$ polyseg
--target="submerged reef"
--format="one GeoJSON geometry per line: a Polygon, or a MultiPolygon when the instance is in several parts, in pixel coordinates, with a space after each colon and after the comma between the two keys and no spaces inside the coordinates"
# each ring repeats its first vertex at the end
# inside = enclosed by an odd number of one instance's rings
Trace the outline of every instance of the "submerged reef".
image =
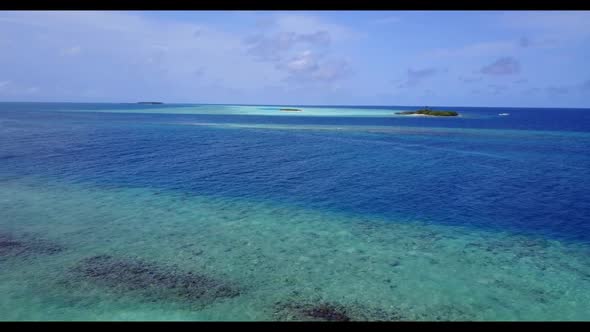
{"type": "Polygon", "coordinates": [[[275,308],[274,314],[276,319],[281,320],[317,321],[349,321],[354,320],[348,313],[349,310],[345,307],[341,305],[327,302],[311,303],[307,303],[277,302],[275,308]]]}
{"type": "Polygon", "coordinates": [[[327,303],[321,303],[319,305],[307,308],[303,308],[301,313],[309,317],[329,321],[350,321],[351,319],[346,313],[346,308],[345,308],[327,303]]]}
{"type": "Polygon", "coordinates": [[[0,232],[0,258],[15,257],[27,257],[33,255],[50,255],[60,252],[65,249],[60,245],[51,242],[31,235],[16,237],[13,235],[8,233],[0,232]]]}
{"type": "Polygon", "coordinates": [[[206,274],[180,270],[173,266],[163,266],[137,259],[129,258],[118,258],[107,255],[99,255],[81,260],[72,270],[74,276],[80,279],[89,280],[98,285],[110,288],[115,291],[132,292],[152,300],[173,300],[195,304],[207,304],[221,298],[232,298],[240,295],[242,290],[229,281],[211,277],[206,274]]]}
{"type": "Polygon", "coordinates": [[[416,111],[410,111],[398,112],[395,114],[402,115],[418,115],[437,116],[457,116],[460,114],[454,111],[438,111],[427,109],[421,109],[416,111]]]}
{"type": "Polygon", "coordinates": [[[274,312],[274,318],[278,320],[299,321],[396,321],[409,320],[394,310],[386,310],[371,308],[365,305],[356,303],[348,305],[322,300],[318,300],[314,301],[310,300],[302,301],[292,300],[294,301],[280,301],[275,303],[274,312]]]}
{"type": "Polygon", "coordinates": [[[471,321],[475,318],[466,311],[455,306],[444,305],[416,310],[416,308],[406,307],[406,308],[390,306],[386,308],[373,307],[362,303],[354,302],[347,304],[333,302],[320,299],[312,300],[293,299],[289,301],[279,301],[275,303],[274,310],[274,319],[278,320],[297,321],[471,321]]]}

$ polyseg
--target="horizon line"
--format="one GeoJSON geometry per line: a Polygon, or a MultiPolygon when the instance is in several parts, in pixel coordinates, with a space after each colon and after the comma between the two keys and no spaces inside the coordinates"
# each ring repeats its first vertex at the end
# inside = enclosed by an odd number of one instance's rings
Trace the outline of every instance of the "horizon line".
{"type": "Polygon", "coordinates": [[[384,107],[420,107],[465,108],[508,108],[513,109],[517,108],[538,109],[590,109],[590,107],[573,107],[551,106],[536,107],[534,106],[481,106],[437,105],[430,106],[406,105],[386,105],[382,104],[364,105],[360,105],[316,104],[291,104],[287,103],[283,104],[267,104],[231,103],[208,103],[186,102],[174,102],[152,101],[120,102],[113,101],[109,102],[101,101],[102,102],[78,101],[0,101],[0,103],[55,103],[78,104],[122,104],[147,105],[142,103],[148,103],[152,102],[161,103],[156,105],[215,105],[246,106],[289,106],[312,107],[384,107]]]}

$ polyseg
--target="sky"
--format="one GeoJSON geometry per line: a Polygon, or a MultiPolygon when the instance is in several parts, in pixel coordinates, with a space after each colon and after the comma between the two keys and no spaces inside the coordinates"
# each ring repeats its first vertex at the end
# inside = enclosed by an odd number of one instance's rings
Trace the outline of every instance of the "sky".
{"type": "Polygon", "coordinates": [[[1,11],[0,16],[0,101],[115,102],[158,101],[173,103],[263,104],[304,105],[418,105],[504,107],[569,107],[590,108],[590,11],[229,11],[1,11]]]}

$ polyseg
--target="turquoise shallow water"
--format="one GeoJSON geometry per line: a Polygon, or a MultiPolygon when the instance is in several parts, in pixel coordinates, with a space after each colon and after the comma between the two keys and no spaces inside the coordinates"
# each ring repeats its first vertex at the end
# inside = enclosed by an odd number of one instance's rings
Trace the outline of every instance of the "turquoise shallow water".
{"type": "MultiPolygon", "coordinates": [[[[531,237],[521,237],[503,233],[478,232],[458,227],[390,223],[383,220],[328,213],[257,201],[247,201],[169,194],[139,188],[113,189],[51,183],[36,179],[26,186],[20,178],[16,181],[3,181],[0,202],[4,217],[13,220],[15,234],[21,234],[23,241],[47,241],[65,248],[57,253],[40,252],[16,257],[3,257],[1,281],[3,295],[1,306],[4,320],[96,319],[101,320],[275,320],[283,317],[276,314],[276,302],[311,303],[325,301],[341,304],[377,320],[392,316],[410,320],[586,320],[590,307],[590,282],[589,253],[586,247],[531,237]],[[70,270],[84,258],[107,254],[120,259],[142,260],[187,271],[196,271],[237,284],[243,294],[231,299],[218,298],[203,309],[191,301],[173,298],[163,301],[151,293],[141,295],[113,286],[99,287],[91,280],[75,276],[70,270]]],[[[12,231],[11,227],[3,224],[4,232],[12,231]]]]}
{"type": "MultiPolygon", "coordinates": [[[[468,112],[463,119],[432,119],[392,120],[376,117],[370,123],[335,117],[305,121],[283,116],[281,121],[258,117],[163,114],[149,114],[88,112],[86,105],[27,106],[20,110],[4,105],[0,116],[0,320],[537,320],[590,320],[590,246],[587,217],[590,157],[585,152],[590,143],[581,115],[575,125],[555,130],[555,121],[523,130],[520,122],[480,128],[482,119],[492,119],[497,110],[468,112]]],[[[115,108],[97,104],[94,108],[115,108]]]]}
{"type": "Polygon", "coordinates": [[[231,105],[196,105],[173,107],[168,107],[163,111],[162,107],[153,106],[132,108],[124,107],[118,108],[115,104],[112,108],[96,110],[90,109],[75,111],[96,111],[112,113],[131,113],[160,114],[164,112],[167,114],[191,114],[214,115],[248,115],[271,116],[296,117],[376,117],[393,116],[400,117],[404,115],[396,115],[395,113],[401,110],[395,107],[387,108],[357,108],[335,107],[314,107],[312,106],[298,107],[299,112],[289,112],[281,111],[282,108],[289,108],[289,106],[253,106],[231,105]]]}

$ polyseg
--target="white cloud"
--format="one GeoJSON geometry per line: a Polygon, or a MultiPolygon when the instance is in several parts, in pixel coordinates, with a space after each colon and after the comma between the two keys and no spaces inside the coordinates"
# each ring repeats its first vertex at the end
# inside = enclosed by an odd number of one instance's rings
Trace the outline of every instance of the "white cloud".
{"type": "Polygon", "coordinates": [[[74,46],[66,48],[65,48],[60,51],[60,55],[65,56],[74,56],[79,55],[81,51],[81,47],[79,46],[74,46]]]}
{"type": "Polygon", "coordinates": [[[290,61],[286,62],[286,66],[290,71],[297,72],[303,72],[316,69],[317,67],[317,63],[308,49],[290,61]]]}
{"type": "Polygon", "coordinates": [[[547,11],[529,12],[516,11],[512,12],[503,12],[494,18],[494,27],[507,29],[515,38],[476,42],[468,44],[461,47],[438,48],[426,52],[421,56],[432,57],[458,57],[501,56],[508,54],[516,54],[526,52],[531,49],[544,49],[560,47],[564,46],[571,42],[590,35],[590,11],[573,11],[569,12],[547,11]]]}
{"type": "Polygon", "coordinates": [[[28,86],[21,84],[12,82],[12,81],[5,80],[0,82],[0,94],[5,95],[13,96],[28,95],[32,95],[37,94],[40,90],[40,88],[33,86],[28,86]]]}
{"type": "MultiPolygon", "coordinates": [[[[125,91],[139,96],[154,93],[197,98],[198,94],[205,95],[202,84],[213,86],[199,81],[194,72],[206,67],[210,79],[223,84],[227,89],[252,90],[260,86],[262,75],[278,82],[285,76],[272,65],[257,62],[247,56],[242,37],[198,22],[190,23],[149,19],[135,14],[122,12],[4,12],[0,13],[0,31],[18,31],[20,42],[10,49],[15,54],[23,54],[23,59],[11,56],[12,63],[2,63],[17,72],[27,72],[31,81],[54,79],[66,90],[78,91],[80,96],[86,91],[95,91],[99,85],[104,91],[104,95],[123,96],[125,91]],[[83,52],[88,56],[75,63],[67,63],[68,68],[60,68],[54,64],[64,64],[49,55],[43,58],[31,57],[26,61],[29,54],[35,53],[50,54],[51,49],[59,49],[55,56],[59,57],[79,55],[83,52]]],[[[133,96],[125,98],[138,98],[133,96]]]]}
{"type": "Polygon", "coordinates": [[[437,57],[466,57],[487,56],[500,55],[514,52],[517,48],[518,44],[513,41],[495,41],[491,42],[479,42],[456,48],[440,48],[428,51],[426,55],[437,57]]]}
{"type": "Polygon", "coordinates": [[[24,88],[24,93],[27,94],[35,94],[41,90],[37,87],[29,87],[25,89],[24,88]]]}
{"type": "Polygon", "coordinates": [[[503,27],[516,33],[534,36],[533,40],[535,45],[541,47],[564,47],[571,43],[586,42],[586,38],[590,37],[590,11],[540,11],[518,12],[503,12],[499,19],[499,26],[503,27]]]}
{"type": "Polygon", "coordinates": [[[527,29],[537,32],[550,32],[569,33],[586,35],[590,34],[590,11],[532,11],[524,12],[516,11],[514,12],[505,12],[500,16],[500,20],[506,27],[513,28],[527,29]]]}
{"type": "Polygon", "coordinates": [[[274,26],[280,31],[294,32],[300,34],[311,34],[320,31],[325,31],[329,33],[332,39],[336,42],[344,41],[358,38],[362,35],[358,32],[345,26],[323,20],[311,15],[301,14],[278,14],[274,22],[274,26]]]}
{"type": "Polygon", "coordinates": [[[312,83],[315,85],[323,85],[323,87],[332,88],[339,85],[339,81],[349,76],[352,72],[349,61],[315,54],[311,50],[306,50],[285,61],[277,62],[277,68],[285,71],[288,75],[286,79],[288,84],[301,84],[312,83]]]}
{"type": "MultiPolygon", "coordinates": [[[[0,66],[9,69],[3,74],[9,77],[24,73],[22,86],[42,86],[36,93],[58,98],[67,91],[68,99],[104,96],[120,100],[133,100],[147,96],[168,96],[177,100],[211,101],[210,96],[220,95],[219,90],[234,96],[262,95],[265,85],[279,85],[296,76],[302,84],[336,81],[349,72],[350,62],[330,55],[333,44],[346,43],[360,35],[347,27],[309,14],[289,13],[265,14],[270,20],[262,32],[260,50],[272,55],[270,60],[259,61],[260,57],[252,56],[252,45],[243,41],[254,28],[236,32],[222,28],[224,24],[214,25],[196,20],[184,21],[151,18],[130,12],[77,11],[0,12],[0,33],[15,42],[0,60],[0,66]],[[63,61],[75,56],[77,61],[63,61]],[[36,58],[35,54],[46,54],[36,58]]],[[[17,90],[24,94],[26,89],[17,90]]]]}
{"type": "Polygon", "coordinates": [[[502,76],[507,75],[514,75],[519,73],[521,69],[520,62],[516,59],[512,57],[502,57],[489,64],[484,66],[480,69],[480,73],[487,75],[498,75],[502,76]]]}
{"type": "Polygon", "coordinates": [[[262,31],[245,39],[244,43],[248,48],[248,53],[257,60],[273,64],[282,74],[286,75],[282,81],[288,85],[312,85],[316,88],[325,88],[332,89],[340,86],[338,82],[352,74],[351,61],[342,57],[335,51],[339,45],[347,43],[360,35],[346,27],[322,20],[314,16],[301,14],[278,14],[263,22],[262,31]]]}
{"type": "Polygon", "coordinates": [[[425,68],[417,70],[408,69],[406,73],[407,77],[404,81],[399,81],[398,88],[404,88],[413,87],[434,76],[440,71],[435,68],[425,68]]]}
{"type": "Polygon", "coordinates": [[[352,71],[351,66],[349,61],[345,59],[340,59],[338,60],[331,60],[322,64],[313,74],[312,77],[317,81],[330,82],[333,89],[341,86],[338,81],[351,75],[352,71]]]}
{"type": "Polygon", "coordinates": [[[394,16],[385,16],[387,17],[378,18],[371,21],[371,23],[379,25],[383,25],[394,24],[398,23],[402,21],[400,17],[394,16]]]}
{"type": "Polygon", "coordinates": [[[287,53],[299,47],[310,47],[323,48],[328,47],[331,41],[329,33],[325,31],[318,31],[308,34],[299,34],[292,32],[279,32],[273,35],[267,36],[262,34],[249,37],[245,40],[249,53],[254,56],[262,60],[273,61],[280,60],[287,53]]]}

